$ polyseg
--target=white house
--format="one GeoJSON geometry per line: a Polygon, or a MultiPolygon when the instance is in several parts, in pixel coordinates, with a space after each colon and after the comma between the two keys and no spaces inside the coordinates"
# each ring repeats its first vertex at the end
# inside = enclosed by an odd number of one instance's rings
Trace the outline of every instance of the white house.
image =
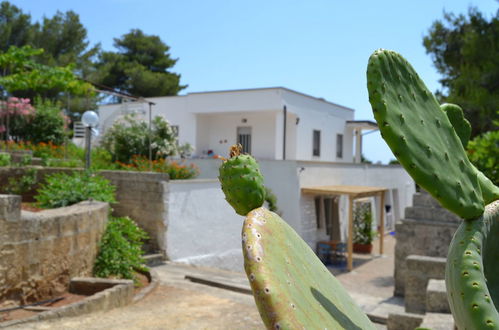
{"type": "Polygon", "coordinates": [[[189,160],[200,168],[200,176],[194,180],[174,180],[169,183],[168,211],[165,220],[165,251],[170,259],[195,264],[242,270],[242,264],[239,238],[241,219],[225,201],[217,179],[220,159],[213,159],[212,155],[227,156],[229,147],[238,142],[259,161],[266,184],[275,193],[282,216],[313,249],[318,241],[329,240],[347,241],[351,236],[348,231],[349,206],[352,201],[347,196],[335,193],[334,187],[368,186],[386,188],[382,196],[369,197],[375,219],[372,229],[377,230],[384,224],[385,233],[394,230],[394,223],[403,216],[404,208],[411,205],[415,186],[413,181],[401,166],[360,163],[362,129],[377,129],[375,122],[354,120],[354,110],[325,100],[280,87],[254,89],[192,93],[181,96],[149,98],[140,102],[130,102],[100,106],[101,131],[105,131],[122,116],[133,113],[143,120],[160,115],[167,119],[176,129],[180,143],[189,143],[195,147],[193,158],[189,160]],[[321,186],[326,189],[324,193],[311,193],[321,186]],[[385,211],[381,220],[380,204],[385,211]]]}
{"type": "Polygon", "coordinates": [[[376,123],[365,121],[354,121],[354,110],[325,100],[280,87],[192,93],[183,96],[155,97],[142,101],[100,106],[98,111],[101,118],[101,131],[105,131],[121,116],[132,113],[147,121],[150,112],[152,117],[163,116],[177,129],[180,144],[189,142],[195,149],[194,158],[206,158],[213,154],[226,155],[230,146],[237,142],[243,144],[243,150],[250,153],[258,159],[277,160],[309,160],[352,163],[354,156],[354,134],[357,138],[356,162],[360,162],[361,129],[377,129],[376,123]]]}

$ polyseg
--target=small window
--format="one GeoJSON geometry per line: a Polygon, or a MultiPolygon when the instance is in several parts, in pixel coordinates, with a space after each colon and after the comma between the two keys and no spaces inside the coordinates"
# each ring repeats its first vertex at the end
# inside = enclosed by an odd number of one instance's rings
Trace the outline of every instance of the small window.
{"type": "Polygon", "coordinates": [[[251,131],[251,127],[237,127],[237,142],[242,145],[242,152],[250,154],[251,152],[251,136],[252,138],[251,131]]]}
{"type": "Polygon", "coordinates": [[[173,136],[176,138],[180,137],[179,136],[179,126],[177,125],[171,125],[171,128],[173,132],[173,136]]]}
{"type": "Polygon", "coordinates": [[[343,156],[343,135],[341,134],[337,134],[336,145],[336,157],[338,158],[342,158],[343,156]]]}
{"type": "Polygon", "coordinates": [[[321,140],[320,142],[321,134],[320,130],[313,130],[313,156],[320,156],[320,146],[321,140]]]}

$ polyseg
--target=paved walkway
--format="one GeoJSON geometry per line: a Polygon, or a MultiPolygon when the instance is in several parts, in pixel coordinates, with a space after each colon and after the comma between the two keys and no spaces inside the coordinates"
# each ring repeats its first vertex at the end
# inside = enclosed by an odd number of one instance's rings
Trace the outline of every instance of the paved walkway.
{"type": "MultiPolygon", "coordinates": [[[[249,285],[244,274],[170,263],[165,265],[154,267],[160,278],[160,285],[144,299],[135,304],[106,312],[21,325],[11,329],[192,329],[264,329],[252,296],[248,293],[249,285]],[[226,287],[221,288],[212,285],[226,287]]],[[[391,300],[393,292],[393,250],[395,239],[388,235],[385,240],[385,256],[379,256],[376,246],[372,257],[356,255],[353,271],[349,273],[331,269],[356,301],[371,317],[385,318],[389,310],[401,308],[391,300]]]]}

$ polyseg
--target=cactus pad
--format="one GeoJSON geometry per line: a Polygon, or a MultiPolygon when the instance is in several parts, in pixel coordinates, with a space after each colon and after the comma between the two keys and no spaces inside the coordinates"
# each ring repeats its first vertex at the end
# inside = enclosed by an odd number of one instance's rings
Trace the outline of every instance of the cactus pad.
{"type": "Polygon", "coordinates": [[[262,207],[254,210],[248,214],[243,226],[242,239],[246,273],[250,282],[255,300],[262,319],[268,329],[376,329],[373,325],[348,294],[338,281],[321,262],[310,248],[287,223],[282,220],[278,215],[262,207]]]}
{"type": "Polygon", "coordinates": [[[224,193],[228,202],[239,215],[246,216],[250,211],[263,205],[266,195],[266,191],[263,182],[263,177],[260,172],[258,164],[252,156],[244,154],[240,154],[240,146],[233,146],[231,149],[231,154],[229,159],[225,160],[219,169],[219,179],[224,193]]]}
{"type": "Polygon", "coordinates": [[[378,50],[370,56],[367,72],[369,99],[382,136],[390,147],[396,157],[416,182],[431,194],[445,207],[465,219],[477,218],[483,213],[484,203],[476,173],[468,159],[462,144],[447,116],[441,109],[433,94],[429,91],[410,64],[400,55],[392,51],[378,50]]]}
{"type": "Polygon", "coordinates": [[[455,321],[459,329],[499,329],[499,275],[499,239],[499,200],[486,206],[483,216],[476,221],[464,221],[456,231],[449,250],[446,269],[446,282],[448,298],[455,321]]]}
{"type": "MultiPolygon", "coordinates": [[[[439,107],[445,112],[461,141],[464,148],[467,146],[471,133],[471,126],[468,120],[464,116],[462,109],[458,106],[453,104],[443,104],[439,107]]],[[[472,164],[473,171],[476,173],[481,190],[485,205],[488,204],[498,199],[499,199],[499,188],[479,170],[472,164]]]]}
{"type": "Polygon", "coordinates": [[[447,103],[440,105],[441,110],[446,114],[461,142],[465,149],[470,139],[471,133],[471,126],[468,120],[464,116],[463,110],[458,105],[447,103]]]}

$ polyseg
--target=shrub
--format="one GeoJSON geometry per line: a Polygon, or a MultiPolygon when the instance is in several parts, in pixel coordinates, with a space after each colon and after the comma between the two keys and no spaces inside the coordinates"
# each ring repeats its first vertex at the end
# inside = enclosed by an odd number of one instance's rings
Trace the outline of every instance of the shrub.
{"type": "Polygon", "coordinates": [[[499,185],[499,131],[490,131],[476,137],[468,143],[467,150],[470,161],[490,179],[495,185],[499,185]]]}
{"type": "Polygon", "coordinates": [[[115,203],[115,187],[106,179],[98,175],[93,174],[89,172],[73,172],[72,174],[58,173],[50,175],[45,178],[46,182],[39,187],[35,198],[41,208],[55,208],[67,206],[83,201],[91,199],[111,203],[115,203]]]}
{"type": "MultiPolygon", "coordinates": [[[[127,115],[120,121],[116,122],[105,134],[102,140],[101,145],[110,152],[113,161],[119,161],[123,163],[130,163],[132,156],[136,155],[148,157],[149,153],[149,131],[148,124],[132,115],[127,115]]],[[[179,147],[177,141],[176,134],[173,129],[167,121],[158,115],[153,120],[151,124],[151,141],[152,159],[154,160],[179,154],[179,147]]],[[[181,147],[183,153],[186,154],[193,148],[186,146],[181,147]]]]}
{"type": "Polygon", "coordinates": [[[65,129],[67,117],[63,115],[62,111],[59,105],[50,101],[38,99],[35,102],[35,109],[36,109],[32,115],[28,116],[19,117],[12,128],[11,133],[18,140],[31,141],[31,143],[50,142],[56,145],[60,145],[63,144],[66,137],[65,129]]]}
{"type": "Polygon", "coordinates": [[[374,236],[374,232],[372,230],[372,222],[373,222],[370,203],[359,203],[361,202],[355,204],[354,213],[354,235],[353,239],[354,243],[361,244],[371,244],[374,236]]]}
{"type": "Polygon", "coordinates": [[[10,166],[11,162],[11,155],[8,153],[0,153],[0,167],[6,166],[10,166]]]}
{"type": "Polygon", "coordinates": [[[134,269],[145,270],[144,261],[141,248],[143,241],[148,238],[146,233],[142,229],[137,226],[135,222],[128,217],[118,217],[120,218],[111,217],[107,225],[106,230],[99,245],[99,252],[94,267],[94,275],[98,277],[102,277],[106,278],[111,276],[119,278],[134,279],[134,269]]]}
{"type": "Polygon", "coordinates": [[[8,179],[8,183],[6,187],[6,192],[10,194],[21,195],[28,192],[32,190],[37,183],[37,173],[38,171],[34,168],[28,168],[23,176],[16,178],[12,177],[8,179]]]}
{"type": "Polygon", "coordinates": [[[188,179],[196,177],[199,173],[199,169],[193,164],[188,165],[182,162],[173,161],[165,159],[152,160],[154,161],[150,162],[146,157],[140,156],[132,156],[131,162],[128,164],[117,162],[119,169],[125,170],[140,171],[148,171],[152,170],[154,172],[167,173],[172,180],[181,179],[188,179]]]}

